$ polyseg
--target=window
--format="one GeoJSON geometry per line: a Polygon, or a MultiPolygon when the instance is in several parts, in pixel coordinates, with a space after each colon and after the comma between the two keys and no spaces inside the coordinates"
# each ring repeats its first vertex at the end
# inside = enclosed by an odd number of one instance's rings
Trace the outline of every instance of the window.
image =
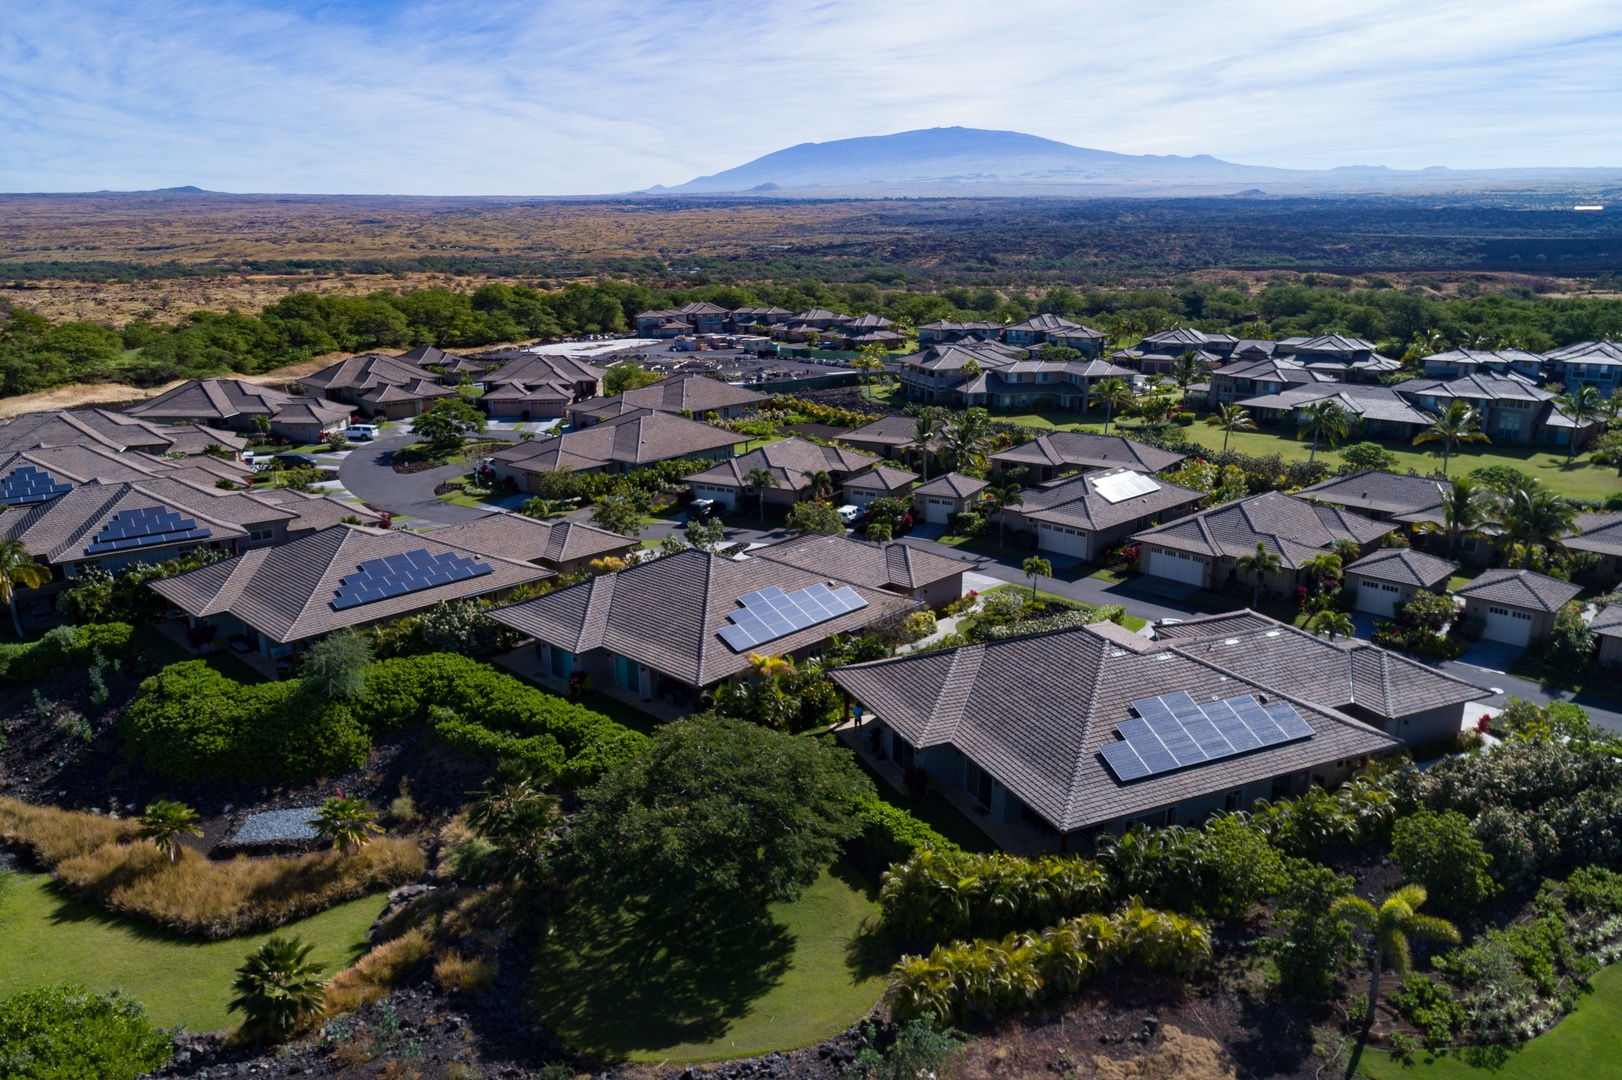
{"type": "Polygon", "coordinates": [[[1240,807],[1240,802],[1242,794],[1242,790],[1235,790],[1224,795],[1224,811],[1231,812],[1237,811],[1240,807]]]}
{"type": "Polygon", "coordinates": [[[629,690],[636,692],[640,690],[640,667],[636,662],[625,657],[616,655],[614,659],[615,679],[616,684],[629,690]]]}
{"type": "Polygon", "coordinates": [[[971,760],[967,760],[965,773],[966,779],[965,787],[983,806],[990,807],[992,796],[992,777],[971,760]]]}
{"type": "Polygon", "coordinates": [[[274,531],[272,527],[268,526],[251,528],[248,539],[252,542],[269,541],[274,538],[274,531]]]}
{"type": "Polygon", "coordinates": [[[558,648],[548,646],[549,668],[553,676],[562,679],[568,679],[572,673],[573,656],[568,652],[558,648]]]}
{"type": "Polygon", "coordinates": [[[1461,546],[1463,552],[1473,554],[1478,550],[1478,538],[1474,536],[1467,536],[1462,539],[1461,546]]]}

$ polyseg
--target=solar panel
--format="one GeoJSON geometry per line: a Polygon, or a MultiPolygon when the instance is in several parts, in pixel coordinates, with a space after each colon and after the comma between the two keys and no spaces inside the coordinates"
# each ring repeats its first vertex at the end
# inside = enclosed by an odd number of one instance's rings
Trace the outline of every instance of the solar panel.
{"type": "Polygon", "coordinates": [[[333,610],[344,610],[366,604],[489,574],[494,568],[471,557],[448,551],[435,554],[424,548],[360,562],[355,573],[344,576],[331,604],[333,610]]]}
{"type": "Polygon", "coordinates": [[[213,531],[180,513],[162,506],[150,506],[121,511],[115,514],[85,549],[86,555],[92,555],[175,543],[209,537],[213,531]]]}
{"type": "Polygon", "coordinates": [[[73,484],[58,481],[46,473],[30,465],[22,465],[10,472],[0,483],[0,504],[10,506],[27,505],[46,501],[73,490],[73,484]]]}
{"type": "Polygon", "coordinates": [[[1112,504],[1143,495],[1154,493],[1160,489],[1159,484],[1149,477],[1129,470],[1099,477],[1093,480],[1093,486],[1102,497],[1112,504]]]}
{"type": "Polygon", "coordinates": [[[744,652],[803,629],[867,606],[867,601],[849,587],[833,589],[819,583],[789,594],[774,585],[739,597],[742,609],[728,615],[732,625],[722,628],[717,634],[736,652],[744,652]]]}
{"type": "Polygon", "coordinates": [[[1115,725],[1120,741],[1104,745],[1099,751],[1119,780],[1126,782],[1228,757],[1256,749],[1312,738],[1314,730],[1287,701],[1263,707],[1251,694],[1199,704],[1187,692],[1181,692],[1131,701],[1132,710],[1138,714],[1115,725]]]}

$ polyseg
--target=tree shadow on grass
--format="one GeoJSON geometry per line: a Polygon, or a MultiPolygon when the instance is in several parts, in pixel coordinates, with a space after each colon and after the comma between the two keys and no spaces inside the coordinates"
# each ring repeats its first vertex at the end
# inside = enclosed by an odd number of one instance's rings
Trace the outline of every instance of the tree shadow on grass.
{"type": "MultiPolygon", "coordinates": [[[[868,917],[845,944],[845,964],[853,985],[887,973],[899,958],[899,950],[895,939],[883,926],[880,919],[868,917]]],[[[841,860],[830,869],[830,873],[852,889],[871,898],[876,892],[870,881],[847,860],[841,860]]]]}
{"type": "Polygon", "coordinates": [[[764,910],[742,909],[700,921],[692,911],[604,912],[585,905],[570,913],[537,949],[533,1000],[539,1014],[562,1039],[577,1049],[609,1058],[686,1043],[715,1041],[787,973],[795,938],[764,910]]]}

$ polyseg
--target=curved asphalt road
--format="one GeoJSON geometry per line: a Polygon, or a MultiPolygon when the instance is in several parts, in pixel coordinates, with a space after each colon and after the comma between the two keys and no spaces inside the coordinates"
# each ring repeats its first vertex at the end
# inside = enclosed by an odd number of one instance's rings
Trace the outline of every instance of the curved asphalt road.
{"type": "Polygon", "coordinates": [[[390,464],[394,453],[418,441],[414,436],[404,435],[357,445],[344,459],[339,468],[339,479],[344,488],[375,510],[388,511],[399,517],[409,517],[424,525],[457,524],[482,518],[495,511],[465,507],[443,501],[434,495],[434,489],[439,483],[462,476],[468,471],[467,465],[452,465],[410,474],[395,473],[390,464]]]}

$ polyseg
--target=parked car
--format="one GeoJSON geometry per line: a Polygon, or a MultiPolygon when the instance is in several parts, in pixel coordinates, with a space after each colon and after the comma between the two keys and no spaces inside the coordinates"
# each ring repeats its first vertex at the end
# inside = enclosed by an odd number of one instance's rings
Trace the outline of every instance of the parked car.
{"type": "Polygon", "coordinates": [[[851,504],[846,504],[838,508],[837,512],[843,524],[848,527],[854,525],[863,512],[861,507],[851,504]]]}
{"type": "Polygon", "coordinates": [[[356,424],[342,430],[341,434],[349,441],[362,442],[370,441],[378,437],[379,430],[375,425],[365,424],[356,424]]]}
{"type": "Polygon", "coordinates": [[[272,460],[282,467],[289,468],[304,466],[317,467],[320,462],[312,455],[300,453],[281,453],[274,455],[272,460]]]}
{"type": "Polygon", "coordinates": [[[692,500],[687,507],[687,518],[689,522],[699,523],[720,517],[723,512],[723,507],[713,499],[702,498],[692,500]]]}

